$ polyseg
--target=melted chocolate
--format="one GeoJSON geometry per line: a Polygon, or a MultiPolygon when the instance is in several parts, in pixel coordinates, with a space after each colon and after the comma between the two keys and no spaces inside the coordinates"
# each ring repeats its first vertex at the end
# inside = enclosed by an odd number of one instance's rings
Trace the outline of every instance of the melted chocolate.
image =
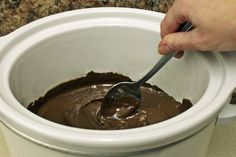
{"type": "Polygon", "coordinates": [[[158,87],[147,84],[141,87],[142,100],[140,103],[129,97],[124,97],[115,102],[112,106],[112,108],[105,112],[105,114],[100,115],[100,109],[103,98],[110,88],[115,84],[122,81],[131,81],[129,78],[118,74],[110,73],[98,73],[90,72],[87,76],[71,81],[62,84],[50,90],[45,96],[40,98],[29,105],[28,109],[34,113],[44,118],[57,123],[73,127],[89,129],[97,129],[106,130],[123,129],[139,127],[157,123],[168,119],[180,114],[193,106],[189,100],[184,99],[182,103],[177,102],[173,97],[171,97],[159,88],[158,87]]]}

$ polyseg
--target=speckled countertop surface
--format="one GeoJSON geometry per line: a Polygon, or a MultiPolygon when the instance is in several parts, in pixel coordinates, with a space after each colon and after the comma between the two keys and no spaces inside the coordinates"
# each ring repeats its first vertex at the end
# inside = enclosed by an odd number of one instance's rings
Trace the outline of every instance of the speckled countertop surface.
{"type": "Polygon", "coordinates": [[[43,17],[57,13],[65,11],[79,9],[83,8],[100,7],[127,7],[138,8],[156,11],[161,12],[166,12],[173,2],[173,0],[0,0],[0,36],[5,35],[22,26],[30,22],[43,17]]]}
{"type": "MultiPolygon", "coordinates": [[[[37,19],[60,12],[84,8],[99,7],[128,7],[146,9],[166,13],[173,2],[173,0],[0,0],[0,36],[3,36],[28,23],[37,19]]],[[[222,125],[218,124],[215,131],[209,150],[207,157],[235,157],[236,151],[236,121],[235,121],[226,125],[222,125]]],[[[0,129],[0,157],[10,157],[4,139],[0,129]]]]}

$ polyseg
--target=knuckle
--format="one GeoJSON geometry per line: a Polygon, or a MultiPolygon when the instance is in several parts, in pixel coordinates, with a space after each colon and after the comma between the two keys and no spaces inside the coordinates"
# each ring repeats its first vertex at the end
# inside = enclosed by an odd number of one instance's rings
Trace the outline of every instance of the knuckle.
{"type": "Polygon", "coordinates": [[[180,42],[178,45],[178,50],[186,50],[187,48],[187,44],[183,42],[180,42]]]}
{"type": "Polygon", "coordinates": [[[179,12],[184,15],[188,14],[190,6],[189,4],[189,0],[178,0],[176,6],[177,4],[176,10],[177,8],[179,12]]]}
{"type": "Polygon", "coordinates": [[[172,30],[171,32],[172,28],[170,24],[169,24],[167,19],[164,19],[161,23],[160,27],[161,29],[161,35],[163,39],[166,35],[167,35],[172,32],[172,30]]]}
{"type": "Polygon", "coordinates": [[[208,50],[208,46],[206,45],[209,45],[209,41],[208,36],[203,33],[197,33],[197,34],[194,38],[194,40],[192,40],[192,46],[195,47],[196,50],[202,51],[206,51],[208,50]]]}
{"type": "Polygon", "coordinates": [[[168,48],[170,51],[176,51],[181,50],[180,47],[180,45],[178,41],[171,37],[168,37],[167,40],[169,41],[168,48]]]}

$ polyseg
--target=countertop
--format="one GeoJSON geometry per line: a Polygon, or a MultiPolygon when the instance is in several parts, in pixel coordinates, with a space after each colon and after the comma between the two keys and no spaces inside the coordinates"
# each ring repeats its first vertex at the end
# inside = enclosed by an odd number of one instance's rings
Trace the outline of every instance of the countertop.
{"type": "Polygon", "coordinates": [[[0,0],[0,36],[5,35],[22,26],[28,23],[43,17],[61,12],[71,10],[79,9],[83,8],[100,7],[127,7],[145,9],[164,13],[168,11],[174,0],[0,0]]]}
{"type": "MultiPolygon", "coordinates": [[[[128,7],[144,9],[166,13],[171,6],[174,0],[0,0],[0,36],[3,36],[28,23],[43,17],[65,11],[79,9],[83,8],[100,7],[128,7]]],[[[235,157],[236,151],[236,121],[226,124],[217,124],[212,140],[207,157],[235,157]]],[[[1,130],[0,131],[0,157],[10,157],[1,130]]]]}

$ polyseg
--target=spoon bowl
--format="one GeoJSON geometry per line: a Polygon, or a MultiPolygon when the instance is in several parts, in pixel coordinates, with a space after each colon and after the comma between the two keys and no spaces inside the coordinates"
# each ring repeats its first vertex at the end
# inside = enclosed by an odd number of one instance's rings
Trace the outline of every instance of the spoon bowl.
{"type": "Polygon", "coordinates": [[[123,115],[127,115],[127,113],[132,113],[138,106],[141,101],[141,96],[140,85],[135,82],[120,82],[122,83],[115,84],[112,88],[112,89],[108,91],[108,92],[104,98],[102,104],[100,112],[101,112],[101,115],[106,116],[110,116],[119,115],[116,117],[124,117],[123,115]],[[112,107],[116,107],[116,106],[121,103],[113,103],[116,102],[124,102],[129,105],[128,106],[126,105],[123,106],[123,109],[125,106],[126,110],[126,113],[122,113],[122,116],[121,115],[119,112],[115,111],[114,111],[112,107]],[[106,114],[109,113],[113,113],[109,115],[106,114]]]}

